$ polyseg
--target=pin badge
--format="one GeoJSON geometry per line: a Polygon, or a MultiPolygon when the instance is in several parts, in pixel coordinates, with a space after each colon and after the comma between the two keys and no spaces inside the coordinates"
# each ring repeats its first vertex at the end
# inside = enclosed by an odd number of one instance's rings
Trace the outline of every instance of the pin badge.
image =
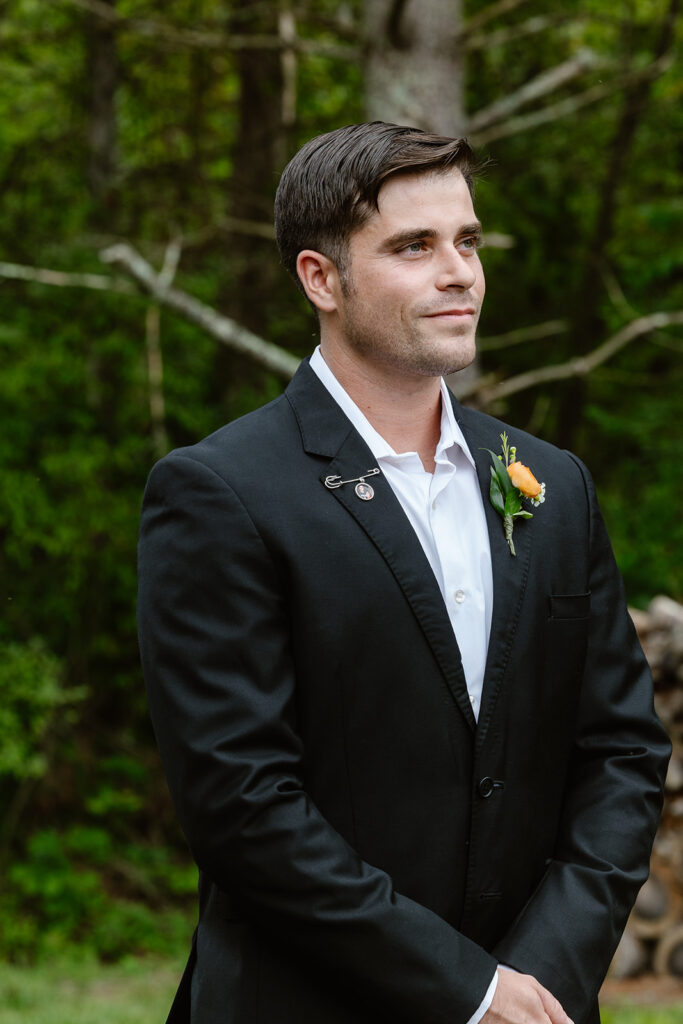
{"type": "Polygon", "coordinates": [[[365,482],[366,477],[374,476],[380,473],[380,469],[376,467],[367,471],[361,476],[343,481],[339,475],[334,475],[326,477],[324,481],[325,485],[328,489],[336,489],[348,483],[356,483],[355,492],[358,498],[364,501],[372,500],[374,496],[374,488],[365,482]]]}

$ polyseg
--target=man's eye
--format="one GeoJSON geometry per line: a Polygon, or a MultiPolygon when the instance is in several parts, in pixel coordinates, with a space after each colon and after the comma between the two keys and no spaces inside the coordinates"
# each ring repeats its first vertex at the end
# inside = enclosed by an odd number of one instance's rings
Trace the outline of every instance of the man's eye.
{"type": "Polygon", "coordinates": [[[408,244],[404,246],[402,251],[409,254],[419,254],[424,251],[424,243],[420,241],[416,241],[408,244]]]}
{"type": "Polygon", "coordinates": [[[480,237],[472,236],[461,240],[458,244],[458,248],[462,248],[469,252],[475,251],[479,248],[480,242],[480,237]]]}

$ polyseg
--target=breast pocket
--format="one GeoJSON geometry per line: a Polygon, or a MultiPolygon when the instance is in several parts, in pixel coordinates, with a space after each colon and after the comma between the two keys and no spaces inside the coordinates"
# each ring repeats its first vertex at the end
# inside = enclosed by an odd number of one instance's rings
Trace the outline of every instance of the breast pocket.
{"type": "Polygon", "coordinates": [[[590,592],[580,594],[560,595],[550,595],[548,599],[549,603],[549,620],[555,621],[585,619],[590,615],[590,592]]]}

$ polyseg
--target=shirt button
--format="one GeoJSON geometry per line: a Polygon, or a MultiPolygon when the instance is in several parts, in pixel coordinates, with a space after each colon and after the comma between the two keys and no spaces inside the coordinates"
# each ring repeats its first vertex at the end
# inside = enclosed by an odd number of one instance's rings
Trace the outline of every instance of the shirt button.
{"type": "Polygon", "coordinates": [[[431,503],[431,508],[434,509],[436,508],[438,498],[434,498],[432,502],[431,503]]]}
{"type": "Polygon", "coordinates": [[[465,591],[461,589],[457,589],[454,593],[454,599],[457,604],[461,604],[465,601],[466,597],[465,591]]]}

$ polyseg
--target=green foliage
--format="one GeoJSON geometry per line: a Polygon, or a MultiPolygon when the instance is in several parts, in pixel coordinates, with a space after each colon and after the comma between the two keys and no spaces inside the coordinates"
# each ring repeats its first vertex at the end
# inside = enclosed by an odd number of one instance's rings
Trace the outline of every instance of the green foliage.
{"type": "Polygon", "coordinates": [[[16,781],[41,777],[47,769],[46,736],[56,711],[83,694],[77,691],[63,691],[60,684],[61,668],[59,660],[52,655],[40,641],[34,640],[25,645],[0,643],[0,691],[2,698],[0,705],[0,783],[8,778],[16,781]]]}
{"type": "Polygon", "coordinates": [[[189,910],[196,888],[196,870],[174,857],[164,847],[144,847],[139,844],[118,845],[105,828],[75,826],[62,833],[50,828],[35,832],[28,841],[23,858],[9,865],[6,888],[0,896],[0,956],[15,962],[32,961],[64,951],[76,944],[90,946],[104,960],[117,960],[130,955],[146,953],[170,954],[180,947],[188,932],[189,910]]]}
{"type": "MultiPolygon", "coordinates": [[[[636,378],[632,385],[629,415],[613,411],[601,404],[591,402],[586,409],[586,431],[601,437],[602,456],[609,465],[602,475],[600,491],[601,503],[619,565],[629,587],[629,596],[634,604],[644,606],[654,593],[683,594],[683,571],[678,553],[683,543],[683,525],[680,516],[670,514],[676,503],[677,479],[671,468],[679,460],[680,446],[678,384],[655,400],[647,392],[638,390],[636,378]]],[[[596,381],[596,390],[600,383],[601,374],[596,381]]]]}
{"type": "MultiPolygon", "coordinates": [[[[84,942],[112,960],[131,950],[170,948],[183,927],[195,879],[160,773],[139,669],[135,625],[135,549],[140,500],[149,469],[163,448],[151,425],[144,297],[2,280],[0,309],[0,809],[7,886],[0,892],[0,953],[26,959],[84,942]]],[[[270,243],[233,228],[231,218],[271,219],[273,190],[281,164],[308,137],[364,117],[362,63],[315,53],[297,56],[297,120],[277,141],[277,159],[263,172],[263,137],[248,151],[249,129],[259,122],[241,89],[249,62],[227,47],[196,49],[126,25],[114,34],[113,165],[106,181],[96,181],[93,109],[101,90],[95,89],[96,20],[77,5],[13,0],[0,28],[4,70],[0,80],[0,260],[73,272],[109,273],[96,254],[109,243],[126,238],[159,268],[169,236],[183,235],[177,286],[292,351],[304,354],[316,343],[316,321],[287,278],[270,243]]],[[[636,315],[683,307],[679,149],[683,120],[679,80],[670,70],[655,80],[622,173],[610,182],[624,92],[618,89],[576,113],[486,144],[493,161],[477,191],[477,210],[487,229],[512,235],[514,247],[484,251],[489,290],[481,332],[492,336],[544,320],[565,319],[568,329],[556,336],[483,354],[483,370],[505,377],[590,350],[636,315]],[[614,223],[591,279],[598,215],[613,184],[614,223]],[[596,316],[584,331],[578,317],[593,279],[599,282],[596,316]]],[[[577,451],[592,469],[630,598],[642,604],[659,591],[683,597],[677,552],[683,542],[673,466],[680,452],[680,330],[669,329],[634,342],[589,379],[567,427],[568,388],[560,383],[523,393],[491,411],[577,451]]],[[[561,101],[627,67],[644,67],[651,58],[667,0],[636,0],[617,16],[602,0],[581,0],[564,19],[549,0],[532,0],[489,24],[486,45],[468,52],[467,107],[479,110],[587,46],[608,63],[555,95],[561,101]],[[499,39],[495,29],[514,26],[520,34],[499,39]]],[[[283,384],[176,315],[161,312],[165,428],[169,447],[188,444],[279,394],[283,384]]],[[[275,32],[276,5],[172,0],[162,8],[146,0],[118,0],[123,18],[158,20],[180,31],[275,32]]],[[[324,0],[297,13],[298,31],[304,40],[342,44],[361,20],[363,4],[324,0]]],[[[491,0],[468,0],[467,15],[481,12],[491,0]]],[[[278,103],[278,82],[272,80],[264,103],[278,103]]]]}
{"type": "MultiPolygon", "coordinates": [[[[622,125],[629,95],[617,89],[570,117],[557,116],[535,129],[514,134],[486,147],[494,161],[476,192],[480,219],[515,238],[513,249],[483,251],[489,289],[481,324],[482,335],[500,335],[517,326],[564,319],[566,330],[554,336],[483,354],[483,368],[503,378],[590,352],[632,319],[651,312],[682,309],[680,167],[670,133],[683,128],[676,76],[668,72],[656,79],[640,107],[632,143],[628,142],[622,125]],[[613,202],[614,216],[605,220],[605,210],[613,202]]],[[[676,514],[678,483],[669,471],[672,452],[682,450],[683,432],[679,409],[681,388],[681,327],[641,336],[589,377],[582,387],[558,382],[520,393],[494,409],[499,416],[573,450],[586,461],[594,477],[631,602],[644,604],[658,591],[682,598],[683,582],[679,569],[680,519],[676,514]]],[[[517,43],[494,45],[473,54],[469,79],[470,105],[475,109],[494,99],[502,76],[508,89],[588,46],[609,63],[591,80],[595,87],[610,80],[617,67],[645,67],[651,62],[668,3],[656,0],[631,5],[628,18],[610,18],[603,0],[582,0],[572,17],[556,30],[537,36],[535,47],[517,43]],[[506,71],[514,52],[513,71],[506,71]]],[[[556,98],[567,99],[581,91],[574,85],[564,87],[556,98]]],[[[526,5],[516,18],[521,24],[531,11],[526,5]]],[[[550,13],[552,5],[536,4],[536,12],[550,13]]],[[[470,5],[472,13],[486,6],[484,2],[470,5]]]]}

